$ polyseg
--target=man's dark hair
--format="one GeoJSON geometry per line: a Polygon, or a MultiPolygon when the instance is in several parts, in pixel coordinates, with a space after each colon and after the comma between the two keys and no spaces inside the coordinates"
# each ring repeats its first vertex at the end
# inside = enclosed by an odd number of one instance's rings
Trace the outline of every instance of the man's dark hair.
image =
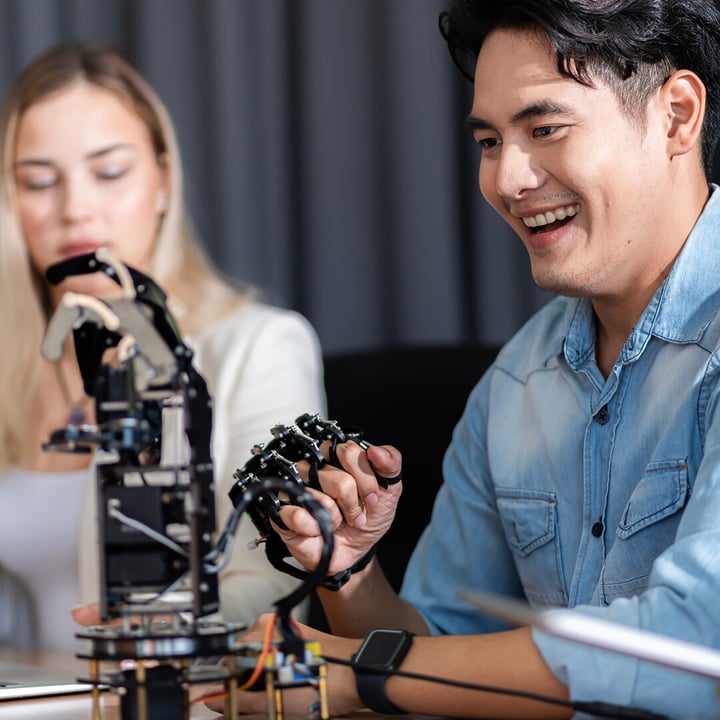
{"type": "Polygon", "coordinates": [[[472,80],[480,48],[489,33],[497,29],[520,29],[538,27],[546,34],[556,51],[559,73],[592,87],[592,75],[599,77],[614,91],[625,113],[644,125],[647,104],[651,96],[675,70],[686,69],[695,72],[706,86],[707,104],[702,137],[702,154],[706,175],[710,175],[713,156],[720,134],[720,12],[714,0],[457,0],[439,16],[440,30],[447,43],[454,62],[464,75],[472,80]]]}

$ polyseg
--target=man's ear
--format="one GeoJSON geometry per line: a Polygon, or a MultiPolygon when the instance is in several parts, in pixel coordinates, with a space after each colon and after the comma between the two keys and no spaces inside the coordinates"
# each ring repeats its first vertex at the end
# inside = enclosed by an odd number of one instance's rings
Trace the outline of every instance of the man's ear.
{"type": "Polygon", "coordinates": [[[672,157],[688,153],[700,144],[706,105],[706,92],[705,85],[695,73],[689,70],[681,69],[672,74],[662,86],[660,98],[663,104],[664,111],[667,115],[667,135],[669,156],[672,157]]]}

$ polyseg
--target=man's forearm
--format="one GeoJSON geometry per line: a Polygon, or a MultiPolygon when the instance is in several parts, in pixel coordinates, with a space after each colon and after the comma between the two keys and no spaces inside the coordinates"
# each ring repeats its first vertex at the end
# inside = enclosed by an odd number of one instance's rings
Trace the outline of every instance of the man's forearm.
{"type": "Polygon", "coordinates": [[[390,585],[376,559],[367,568],[351,578],[345,587],[336,592],[320,589],[318,593],[333,633],[341,636],[361,638],[371,630],[378,627],[407,629],[419,635],[428,634],[427,626],[415,608],[401,599],[390,585]]]}
{"type": "MultiPolygon", "coordinates": [[[[563,701],[567,701],[567,689],[552,673],[535,645],[529,627],[506,632],[469,636],[417,637],[401,666],[402,671],[447,678],[452,680],[537,694],[563,701]]],[[[393,677],[385,684],[386,696],[397,706],[408,711],[438,716],[505,718],[551,718],[558,719],[570,717],[573,713],[570,709],[561,705],[519,698],[505,694],[448,688],[436,683],[393,677]]]]}

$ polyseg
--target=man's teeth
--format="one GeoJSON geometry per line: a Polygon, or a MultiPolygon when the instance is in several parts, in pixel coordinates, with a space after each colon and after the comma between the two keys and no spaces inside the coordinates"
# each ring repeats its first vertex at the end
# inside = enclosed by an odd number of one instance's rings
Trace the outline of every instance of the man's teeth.
{"type": "Polygon", "coordinates": [[[533,228],[550,224],[558,220],[562,220],[575,215],[579,212],[579,204],[557,208],[556,210],[538,214],[533,216],[521,218],[527,227],[533,228]]]}

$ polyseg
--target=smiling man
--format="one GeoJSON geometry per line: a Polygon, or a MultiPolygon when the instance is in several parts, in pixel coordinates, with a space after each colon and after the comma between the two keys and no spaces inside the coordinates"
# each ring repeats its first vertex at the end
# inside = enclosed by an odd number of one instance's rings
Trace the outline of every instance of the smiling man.
{"type": "MultiPolygon", "coordinates": [[[[586,84],[559,74],[557,53],[544,31],[536,27],[497,29],[483,42],[478,55],[473,108],[467,122],[482,150],[479,178],[481,193],[521,237],[528,251],[534,278],[539,287],[567,296],[591,298],[599,324],[595,352],[599,369],[607,376],[644,308],[667,274],[709,196],[700,143],[707,91],[697,73],[666,60],[637,69],[636,88],[622,106],[620,79],[611,80],[612,65],[594,67],[597,60],[588,62],[586,84]]],[[[578,62],[573,56],[567,60],[569,70],[578,62]]],[[[551,16],[553,3],[546,3],[546,15],[551,16]]],[[[601,18],[599,2],[594,13],[601,18]]],[[[623,61],[615,60],[621,72],[623,61]]]]}
{"type": "MultiPolygon", "coordinates": [[[[335,713],[363,705],[382,712],[405,711],[466,717],[570,717],[583,702],[602,701],[682,718],[718,718],[720,710],[715,684],[703,678],[561,640],[524,628],[508,630],[464,604],[457,591],[468,587],[527,600],[536,608],[560,607],[720,649],[720,192],[707,177],[720,129],[720,15],[712,0],[457,0],[441,17],[441,29],[457,65],[474,81],[474,97],[467,123],[482,151],[479,170],[480,192],[525,243],[536,283],[558,295],[509,341],[471,394],[444,461],[444,480],[432,519],[413,556],[399,597],[389,587],[378,561],[359,562],[387,528],[400,495],[400,483],[381,488],[375,475],[394,478],[400,471],[400,455],[394,448],[341,445],[337,453],[346,471],[325,467],[319,478],[336,526],[332,573],[361,566],[338,591],[320,590],[333,631],[347,638],[323,637],[325,653],[417,673],[542,695],[544,700],[434,685],[423,681],[331,667],[329,690],[335,713]],[[359,652],[359,638],[380,627],[415,633],[371,633],[359,652]]],[[[321,543],[304,509],[286,507],[282,537],[305,568],[315,567],[321,543]]],[[[257,694],[240,698],[244,709],[259,709],[257,694]]],[[[404,478],[408,496],[420,479],[404,478]]]]}

